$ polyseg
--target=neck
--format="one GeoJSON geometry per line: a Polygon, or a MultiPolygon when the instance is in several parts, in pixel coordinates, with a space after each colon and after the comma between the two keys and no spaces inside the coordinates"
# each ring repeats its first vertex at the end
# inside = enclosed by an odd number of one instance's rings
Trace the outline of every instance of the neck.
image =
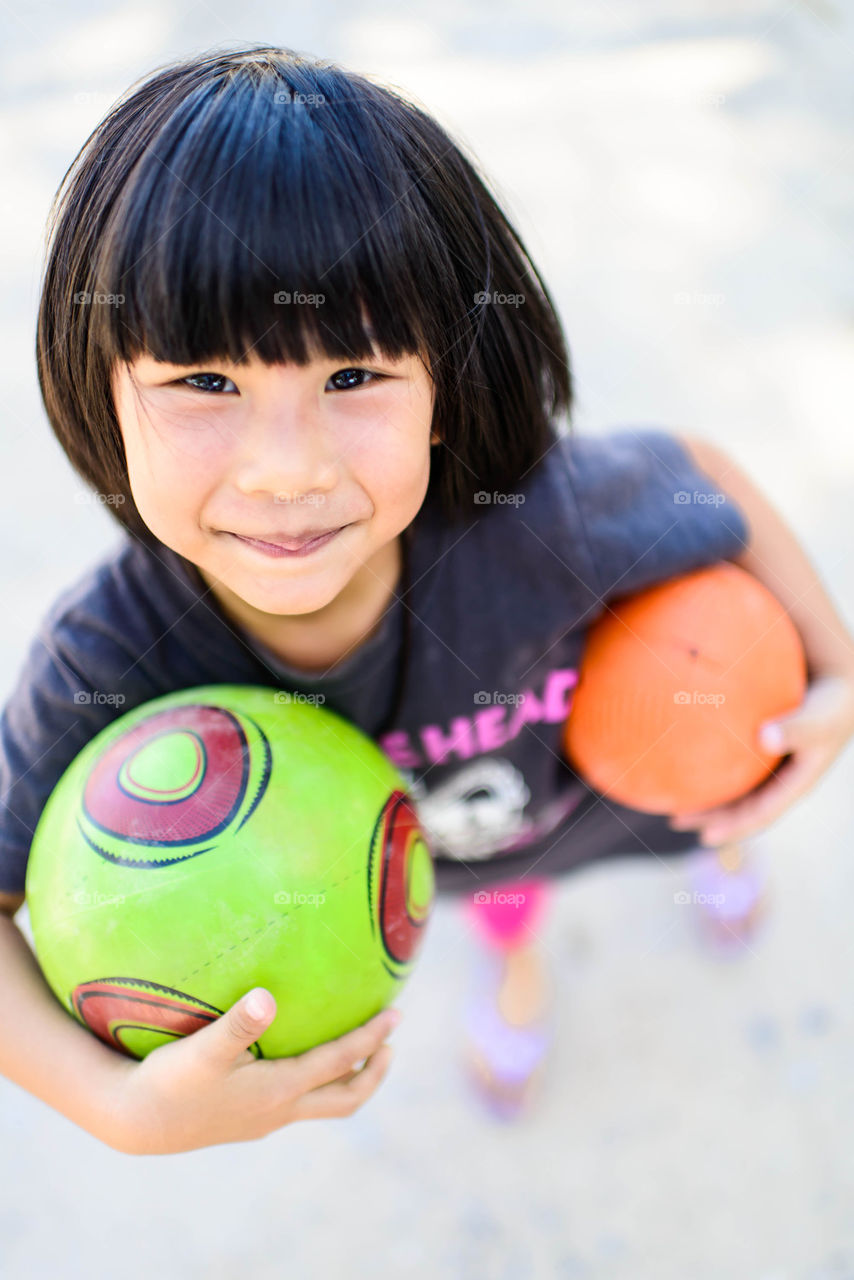
{"type": "Polygon", "coordinates": [[[403,567],[403,543],[400,534],[380,549],[369,565],[364,566],[337,597],[321,609],[309,614],[285,616],[265,613],[249,605],[216,578],[211,578],[202,569],[198,571],[228,617],[287,663],[308,673],[319,674],[333,667],[374,634],[400,585],[403,567]]]}

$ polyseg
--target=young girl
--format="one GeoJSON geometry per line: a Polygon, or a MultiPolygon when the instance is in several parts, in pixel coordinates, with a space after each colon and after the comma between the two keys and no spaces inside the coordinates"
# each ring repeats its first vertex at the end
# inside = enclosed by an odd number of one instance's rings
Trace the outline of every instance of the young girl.
{"type": "Polygon", "coordinates": [[[63,593],[46,614],[2,718],[0,777],[5,804],[0,831],[0,987],[3,1072],[117,1150],[167,1153],[256,1137],[297,1119],[350,1114],[375,1090],[389,1061],[389,1011],[340,1039],[293,1059],[257,1062],[248,1050],[276,1014],[270,992],[256,988],[211,1025],[136,1062],[114,1052],[69,1018],[54,999],[12,917],[22,901],[31,835],[54,784],[87,741],[116,716],[169,691],[215,682],[278,685],[324,702],[369,733],[405,773],[435,857],[439,892],[460,895],[499,963],[470,1015],[470,1060],[493,1098],[516,1106],[550,1043],[549,989],[536,938],[551,878],[600,856],[671,853],[734,840],[768,823],[821,775],[854,729],[853,643],[791,534],[736,465],[715,447],[648,427],[583,438],[568,431],[572,381],[560,322],[525,248],[469,160],[430,117],[395,93],[353,73],[279,49],[253,46],[205,54],[158,69],[109,112],[66,173],[54,212],[38,324],[38,374],[49,421],[71,462],[124,529],[119,546],[63,593]],[[769,585],[800,627],[810,662],[809,698],[782,726],[787,761],[766,787],[716,815],[683,814],[682,830],[590,791],[562,759],[561,740],[587,628],[612,598],[729,557],[769,585]]]}

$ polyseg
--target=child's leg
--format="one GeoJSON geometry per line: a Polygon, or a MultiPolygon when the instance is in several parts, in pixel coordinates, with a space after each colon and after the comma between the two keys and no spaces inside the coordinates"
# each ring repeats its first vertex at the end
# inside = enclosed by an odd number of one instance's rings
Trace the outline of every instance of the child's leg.
{"type": "Polygon", "coordinates": [[[513,1025],[527,1025],[542,1016],[548,999],[547,964],[537,937],[537,930],[544,918],[552,891],[550,882],[543,877],[504,882],[472,895],[467,904],[467,912],[476,933],[492,955],[501,957],[496,1001],[502,1016],[513,1025]]]}
{"type": "Polygon", "coordinates": [[[477,1079],[479,1096],[498,1114],[507,1119],[518,1115],[536,1088],[552,1038],[552,990],[546,957],[537,935],[552,893],[550,881],[540,878],[505,882],[469,896],[464,909],[483,948],[478,967],[475,995],[467,1010],[467,1065],[477,1079]]]}
{"type": "Polygon", "coordinates": [[[767,893],[763,875],[752,858],[744,841],[732,841],[710,849],[702,848],[693,870],[694,900],[699,909],[699,919],[705,936],[718,949],[737,955],[741,944],[748,944],[767,908],[767,893]]]}

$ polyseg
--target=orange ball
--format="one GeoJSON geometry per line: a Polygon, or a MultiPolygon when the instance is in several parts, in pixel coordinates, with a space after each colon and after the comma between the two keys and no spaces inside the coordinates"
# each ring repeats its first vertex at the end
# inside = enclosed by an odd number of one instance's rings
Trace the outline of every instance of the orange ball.
{"type": "Polygon", "coordinates": [[[757,733],[764,722],[793,711],[801,704],[807,685],[806,661],[798,631],[776,597],[748,571],[727,561],[667,581],[617,602],[590,628],[563,738],[569,764],[591,786],[609,799],[643,812],[669,814],[712,808],[733,801],[759,785],[783,757],[760,746],[757,733]]]}

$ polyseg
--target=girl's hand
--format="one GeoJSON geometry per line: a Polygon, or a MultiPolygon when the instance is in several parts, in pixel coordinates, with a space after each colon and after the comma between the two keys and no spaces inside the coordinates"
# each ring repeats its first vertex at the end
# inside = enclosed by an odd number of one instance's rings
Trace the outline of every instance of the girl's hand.
{"type": "Polygon", "coordinates": [[[128,1062],[113,1103],[116,1131],[112,1146],[127,1154],[174,1154],[216,1144],[251,1141],[298,1120],[350,1116],[372,1096],[385,1077],[393,1051],[384,1041],[394,1026],[392,1015],[400,1011],[387,1009],[346,1034],[297,1055],[282,1059],[256,1060],[249,1047],[271,1023],[276,1013],[275,1001],[266,989],[262,989],[265,1012],[254,1017],[244,997],[208,1026],[154,1049],[144,1060],[128,1062]]]}
{"type": "Polygon", "coordinates": [[[761,726],[762,746],[786,753],[786,757],[771,776],[739,800],[719,808],[678,814],[671,817],[669,824],[674,831],[702,828],[701,843],[707,846],[716,846],[745,838],[766,827],[812,787],[833,761],[854,733],[854,674],[818,675],[809,685],[799,709],[761,726]],[[771,739],[767,731],[779,725],[779,737],[771,739]]]}

